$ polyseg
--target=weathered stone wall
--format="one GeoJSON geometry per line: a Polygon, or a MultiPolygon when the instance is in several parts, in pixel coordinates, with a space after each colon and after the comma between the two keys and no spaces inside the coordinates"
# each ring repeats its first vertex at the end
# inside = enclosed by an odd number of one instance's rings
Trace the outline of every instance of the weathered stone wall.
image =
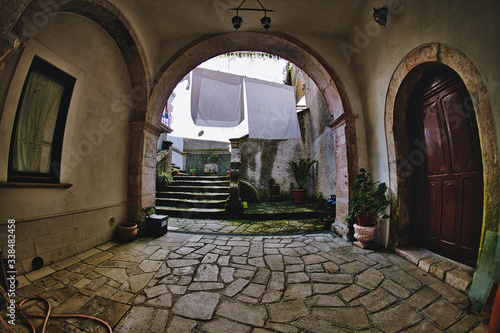
{"type": "Polygon", "coordinates": [[[310,78],[299,70],[295,73],[296,77],[301,77],[306,87],[305,91],[308,108],[298,114],[302,138],[281,140],[245,139],[241,140],[239,146],[242,152],[241,179],[248,181],[257,188],[262,200],[270,200],[270,191],[271,179],[280,186],[280,195],[283,200],[291,200],[291,186],[297,186],[293,174],[287,162],[301,158],[310,158],[319,161],[311,169],[307,182],[304,187],[308,189],[308,199],[320,192],[327,198],[336,192],[335,179],[335,167],[333,134],[328,125],[331,119],[324,97],[310,78]]]}
{"type": "MultiPolygon", "coordinates": [[[[7,219],[16,219],[16,227],[18,272],[30,271],[33,257],[42,256],[46,265],[84,251],[112,239],[117,224],[127,220],[127,174],[130,130],[129,126],[130,108],[125,100],[131,89],[127,69],[117,46],[108,34],[92,21],[73,14],[61,13],[53,16],[28,43],[21,57],[13,57],[8,67],[15,68],[12,76],[2,76],[2,86],[10,86],[8,93],[0,103],[3,107],[0,129],[2,142],[10,142],[16,108],[24,81],[33,56],[37,54],[77,79],[67,119],[62,155],[61,182],[73,185],[69,188],[28,187],[24,188],[9,187],[0,189],[0,235],[5,236],[7,219]]],[[[0,181],[7,181],[7,176],[9,145],[4,143],[0,148],[0,181]]]]}
{"type": "Polygon", "coordinates": [[[197,169],[197,175],[203,175],[204,165],[208,163],[207,159],[212,153],[216,153],[219,156],[216,163],[218,166],[218,175],[225,176],[227,170],[230,170],[230,161],[231,155],[229,149],[231,144],[224,142],[212,141],[184,138],[183,142],[184,150],[186,154],[186,164],[185,169],[187,173],[191,169],[197,169]]]}

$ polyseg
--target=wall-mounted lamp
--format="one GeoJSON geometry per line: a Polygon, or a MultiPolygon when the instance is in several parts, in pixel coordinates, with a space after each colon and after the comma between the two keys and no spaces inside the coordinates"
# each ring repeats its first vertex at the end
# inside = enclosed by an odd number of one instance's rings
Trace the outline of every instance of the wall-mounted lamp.
{"type": "Polygon", "coordinates": [[[385,27],[386,27],[387,21],[388,10],[386,7],[382,7],[380,8],[374,8],[374,11],[373,16],[376,22],[381,25],[385,27]]]}
{"type": "Polygon", "coordinates": [[[263,27],[266,31],[271,27],[271,18],[267,16],[267,12],[274,12],[274,10],[267,9],[263,6],[259,0],[256,0],[262,8],[241,8],[241,7],[246,0],[243,0],[240,5],[236,8],[231,8],[228,10],[235,10],[237,11],[236,16],[233,17],[232,20],[233,27],[237,30],[241,27],[243,21],[241,17],[239,15],[239,11],[263,11],[265,16],[261,18],[261,23],[263,27]]]}

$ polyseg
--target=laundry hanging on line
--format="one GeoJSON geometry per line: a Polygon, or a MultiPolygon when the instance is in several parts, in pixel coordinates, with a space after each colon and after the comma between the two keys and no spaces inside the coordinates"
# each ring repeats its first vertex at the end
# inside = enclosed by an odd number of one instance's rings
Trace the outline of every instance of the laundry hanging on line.
{"type": "Polygon", "coordinates": [[[197,126],[216,127],[235,127],[244,120],[244,94],[246,94],[246,105],[248,113],[249,138],[280,139],[300,138],[300,130],[297,117],[294,87],[246,77],[199,68],[195,68],[192,73],[191,86],[191,114],[193,121],[197,126]]]}
{"type": "Polygon", "coordinates": [[[191,91],[191,116],[193,121],[197,126],[216,127],[235,127],[241,123],[244,119],[244,104],[243,77],[236,75],[199,68],[192,70],[191,91]]]}
{"type": "Polygon", "coordinates": [[[247,103],[249,134],[249,138],[274,139],[281,139],[300,138],[300,129],[297,115],[295,97],[295,90],[293,86],[279,84],[261,80],[249,78],[245,78],[245,90],[247,103]]]}

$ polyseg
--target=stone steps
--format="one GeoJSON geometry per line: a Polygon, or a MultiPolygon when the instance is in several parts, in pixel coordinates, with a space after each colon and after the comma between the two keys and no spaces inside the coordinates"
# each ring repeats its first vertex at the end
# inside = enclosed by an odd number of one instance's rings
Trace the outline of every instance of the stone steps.
{"type": "Polygon", "coordinates": [[[192,198],[181,199],[175,198],[156,198],[156,206],[169,207],[195,208],[224,208],[227,200],[200,199],[196,197],[196,199],[192,198]]]}
{"type": "MultiPolygon", "coordinates": [[[[194,185],[188,186],[177,185],[175,183],[169,186],[168,187],[168,192],[172,192],[195,193],[229,193],[229,183],[225,186],[216,186],[202,185],[198,186],[194,185]]],[[[160,190],[167,190],[167,188],[160,188],[160,190]]]]}
{"type": "Polygon", "coordinates": [[[175,186],[183,186],[187,187],[200,186],[208,186],[212,187],[215,186],[220,187],[224,187],[229,186],[230,181],[222,180],[178,180],[176,178],[173,184],[175,186]]]}
{"type": "MultiPolygon", "coordinates": [[[[189,199],[193,198],[193,192],[185,192],[163,191],[157,191],[156,195],[157,199],[163,198],[182,199],[189,199]]],[[[228,200],[228,193],[206,192],[196,192],[196,198],[199,199],[224,200],[228,200]]]]}
{"type": "Polygon", "coordinates": [[[229,194],[229,177],[223,176],[175,176],[172,184],[167,187],[161,187],[157,188],[156,197],[156,210],[158,214],[168,215],[174,217],[211,218],[222,218],[225,214],[225,207],[229,194]]]}
{"type": "Polygon", "coordinates": [[[224,218],[226,214],[225,213],[225,209],[217,208],[188,208],[178,207],[160,206],[156,206],[156,210],[157,214],[167,215],[173,217],[193,218],[216,219],[224,218]]]}
{"type": "Polygon", "coordinates": [[[395,253],[413,263],[421,269],[449,285],[463,292],[467,292],[472,282],[475,269],[441,256],[423,248],[413,247],[401,247],[395,249],[395,253]]]}

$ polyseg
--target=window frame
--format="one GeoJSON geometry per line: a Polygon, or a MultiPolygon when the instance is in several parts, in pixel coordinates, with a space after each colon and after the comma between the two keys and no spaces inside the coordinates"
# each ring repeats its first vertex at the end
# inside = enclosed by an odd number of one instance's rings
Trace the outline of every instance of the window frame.
{"type": "Polygon", "coordinates": [[[76,78],[53,65],[35,54],[26,76],[18,103],[15,118],[11,135],[7,182],[36,183],[51,183],[60,184],[60,170],[62,154],[62,149],[67,117],[76,81],[76,78]],[[54,127],[54,133],[51,146],[50,169],[49,173],[30,172],[13,170],[14,147],[21,107],[24,100],[27,87],[30,77],[33,72],[37,72],[63,85],[64,89],[58,111],[56,123],[54,127]]]}

